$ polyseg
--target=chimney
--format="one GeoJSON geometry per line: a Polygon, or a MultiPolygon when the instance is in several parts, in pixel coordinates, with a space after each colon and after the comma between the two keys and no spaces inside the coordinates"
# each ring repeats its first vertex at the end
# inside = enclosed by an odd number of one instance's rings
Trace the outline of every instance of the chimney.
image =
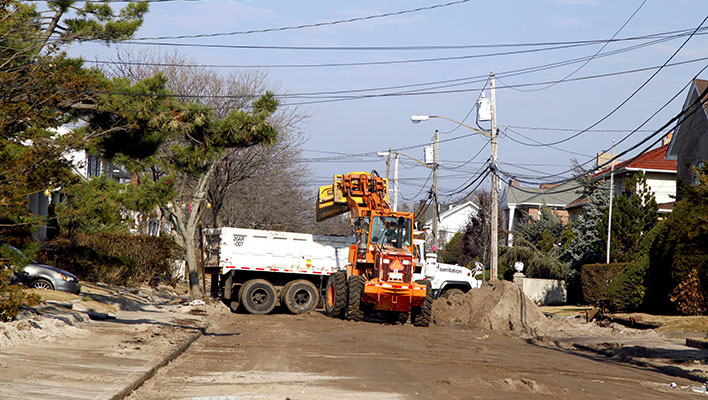
{"type": "MultiPolygon", "coordinates": [[[[596,164],[596,168],[598,168],[604,164],[608,163],[612,157],[611,153],[597,153],[596,164]]],[[[606,165],[601,168],[603,168],[607,167],[607,165],[606,165]]]]}
{"type": "Polygon", "coordinates": [[[662,146],[666,145],[670,143],[673,135],[673,132],[671,132],[663,139],[662,144],[662,146]]]}
{"type": "Polygon", "coordinates": [[[510,184],[510,186],[515,187],[520,187],[520,185],[519,181],[515,180],[516,179],[511,179],[510,184]]]}

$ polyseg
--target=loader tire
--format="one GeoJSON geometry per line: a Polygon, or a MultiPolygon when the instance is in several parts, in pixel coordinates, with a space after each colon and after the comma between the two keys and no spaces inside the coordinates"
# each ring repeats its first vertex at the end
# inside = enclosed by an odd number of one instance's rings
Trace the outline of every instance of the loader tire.
{"type": "Polygon", "coordinates": [[[426,296],[424,302],[422,306],[411,307],[411,322],[416,326],[422,327],[426,327],[430,325],[432,314],[432,308],[433,296],[432,289],[430,281],[424,280],[420,280],[415,282],[422,285],[426,286],[426,296]]]}
{"type": "Polygon", "coordinates": [[[344,314],[346,299],[346,276],[344,272],[337,272],[330,275],[326,285],[324,304],[326,315],[330,317],[343,318],[344,314]]]}
{"type": "Polygon", "coordinates": [[[260,279],[255,279],[246,282],[239,291],[239,299],[241,304],[245,310],[252,314],[267,314],[271,312],[275,306],[276,302],[276,290],[270,282],[260,279]]]}
{"type": "Polygon", "coordinates": [[[287,284],[283,289],[281,304],[282,304],[293,314],[298,314],[307,312],[313,310],[316,306],[318,302],[318,293],[317,289],[313,283],[307,280],[297,280],[287,284]]]}
{"type": "Polygon", "coordinates": [[[346,307],[346,318],[353,321],[359,321],[363,320],[364,314],[361,301],[363,295],[365,283],[365,278],[360,275],[353,275],[349,277],[348,284],[348,299],[346,307]]]}

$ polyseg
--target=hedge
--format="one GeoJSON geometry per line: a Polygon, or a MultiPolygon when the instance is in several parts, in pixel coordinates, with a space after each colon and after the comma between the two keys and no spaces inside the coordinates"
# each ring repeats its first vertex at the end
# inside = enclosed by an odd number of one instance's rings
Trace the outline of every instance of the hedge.
{"type": "Polygon", "coordinates": [[[92,235],[74,235],[71,240],[64,238],[59,238],[45,244],[40,253],[40,260],[44,262],[67,270],[77,275],[81,280],[123,285],[131,285],[154,282],[159,279],[171,279],[172,261],[180,255],[177,247],[172,240],[159,237],[116,234],[107,233],[92,235]]]}
{"type": "Polygon", "coordinates": [[[647,272],[650,265],[650,259],[649,252],[658,234],[663,228],[664,221],[659,221],[655,227],[650,231],[643,235],[635,256],[623,270],[612,280],[607,289],[607,306],[611,311],[618,312],[629,312],[638,311],[643,308],[646,296],[647,289],[645,281],[647,272]]]}
{"type": "Polygon", "coordinates": [[[586,303],[598,305],[607,302],[607,289],[609,285],[618,273],[627,266],[627,263],[612,263],[608,264],[586,264],[581,267],[581,284],[583,297],[586,303]]]}

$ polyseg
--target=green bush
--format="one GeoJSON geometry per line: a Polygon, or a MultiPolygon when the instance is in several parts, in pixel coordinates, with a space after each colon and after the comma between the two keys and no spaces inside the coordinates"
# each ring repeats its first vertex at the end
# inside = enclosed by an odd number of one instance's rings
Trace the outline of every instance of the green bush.
{"type": "Polygon", "coordinates": [[[670,314],[705,314],[707,307],[704,300],[708,298],[708,227],[708,178],[705,171],[700,171],[700,184],[696,186],[679,185],[679,191],[683,193],[684,198],[675,205],[674,209],[662,225],[650,250],[650,261],[646,279],[647,293],[645,303],[648,309],[655,313],[670,314]]]}
{"type": "Polygon", "coordinates": [[[606,307],[613,311],[619,311],[630,312],[639,310],[644,303],[646,291],[645,280],[650,261],[649,251],[657,236],[657,233],[662,229],[663,221],[660,221],[654,228],[643,236],[638,249],[634,257],[629,263],[609,284],[607,290],[607,300],[606,307]]]}
{"type": "Polygon", "coordinates": [[[581,284],[584,301],[589,304],[601,305],[607,301],[607,288],[620,271],[626,267],[628,263],[612,263],[610,264],[586,264],[582,266],[581,273],[581,284]]]}
{"type": "Polygon", "coordinates": [[[123,285],[132,285],[144,282],[149,282],[159,279],[171,279],[172,260],[179,256],[177,247],[171,240],[159,237],[128,235],[106,233],[95,235],[76,234],[71,240],[64,238],[59,238],[45,244],[40,255],[40,259],[48,264],[69,270],[78,276],[82,280],[123,285]]]}

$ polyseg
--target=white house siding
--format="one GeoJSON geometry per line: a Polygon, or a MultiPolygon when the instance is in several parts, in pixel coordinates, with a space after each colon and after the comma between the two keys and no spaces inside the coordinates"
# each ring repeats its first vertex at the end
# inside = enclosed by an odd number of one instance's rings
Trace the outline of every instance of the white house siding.
{"type": "Polygon", "coordinates": [[[651,173],[647,173],[647,184],[649,188],[654,194],[657,204],[667,203],[675,201],[676,185],[675,175],[671,174],[651,173]]]}
{"type": "MultiPolygon", "coordinates": [[[[441,213],[438,225],[438,237],[446,243],[450,241],[455,233],[459,232],[464,227],[471,217],[477,215],[478,210],[477,206],[472,203],[466,203],[461,205],[455,206],[442,213],[441,213]]],[[[432,231],[432,220],[428,220],[424,228],[428,231],[432,231]]]]}

